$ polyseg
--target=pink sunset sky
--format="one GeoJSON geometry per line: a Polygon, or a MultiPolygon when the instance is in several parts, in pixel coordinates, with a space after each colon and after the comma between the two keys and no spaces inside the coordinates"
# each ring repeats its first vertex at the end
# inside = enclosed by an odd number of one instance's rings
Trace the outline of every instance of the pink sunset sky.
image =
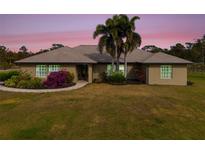
{"type": "MultiPolygon", "coordinates": [[[[62,15],[6,15],[0,14],[0,45],[3,45],[13,50],[17,51],[24,44],[30,51],[34,52],[51,47],[52,43],[60,43],[71,47],[83,44],[97,44],[97,39],[93,41],[92,35],[95,28],[97,24],[103,24],[107,18],[111,17],[113,16],[108,14],[104,15],[99,14],[93,15],[79,15],[81,14],[76,15],[72,14],[62,15]]],[[[142,43],[141,48],[145,45],[154,45],[158,46],[162,48],[168,48],[172,45],[178,43],[192,42],[199,38],[205,34],[205,15],[147,15],[137,14],[141,19],[136,22],[136,31],[141,35],[142,39],[142,43]]],[[[129,15],[131,17],[135,15],[129,15]]]]}

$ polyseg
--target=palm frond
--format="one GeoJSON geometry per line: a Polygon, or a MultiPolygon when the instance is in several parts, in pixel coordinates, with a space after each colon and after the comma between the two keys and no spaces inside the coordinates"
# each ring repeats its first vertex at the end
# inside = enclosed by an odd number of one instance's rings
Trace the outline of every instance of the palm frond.
{"type": "Polygon", "coordinates": [[[104,35],[100,37],[98,44],[98,49],[102,55],[103,50],[106,45],[107,41],[107,37],[108,36],[104,35]]]}
{"type": "Polygon", "coordinates": [[[136,16],[135,16],[131,18],[130,23],[132,30],[135,30],[135,21],[140,19],[140,17],[136,16]]]}
{"type": "Polygon", "coordinates": [[[101,24],[97,25],[96,29],[93,34],[93,35],[94,40],[97,36],[102,35],[107,33],[107,29],[105,25],[101,24]]]}

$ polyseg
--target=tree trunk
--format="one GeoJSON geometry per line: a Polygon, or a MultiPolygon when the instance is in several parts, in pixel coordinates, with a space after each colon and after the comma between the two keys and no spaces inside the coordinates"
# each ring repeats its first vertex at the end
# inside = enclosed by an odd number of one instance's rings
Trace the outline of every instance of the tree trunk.
{"type": "Polygon", "coordinates": [[[116,70],[114,70],[118,72],[119,70],[119,59],[118,50],[117,43],[115,41],[115,46],[116,60],[116,70]]]}
{"type": "Polygon", "coordinates": [[[124,54],[124,73],[126,79],[127,76],[127,54],[124,54]]]}
{"type": "Polygon", "coordinates": [[[117,57],[116,64],[116,71],[119,72],[119,65],[120,61],[119,63],[119,57],[117,57]]]}
{"type": "Polygon", "coordinates": [[[113,56],[112,61],[112,74],[114,71],[114,62],[115,58],[113,56]]]}

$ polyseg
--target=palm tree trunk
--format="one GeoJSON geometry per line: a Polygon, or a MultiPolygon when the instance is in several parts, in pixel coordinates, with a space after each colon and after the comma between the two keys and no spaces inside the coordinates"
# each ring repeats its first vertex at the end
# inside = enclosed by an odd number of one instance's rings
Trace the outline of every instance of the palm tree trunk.
{"type": "Polygon", "coordinates": [[[127,54],[124,54],[124,73],[126,79],[127,76],[127,54]]]}
{"type": "Polygon", "coordinates": [[[112,60],[112,74],[114,71],[114,61],[115,57],[113,57],[112,60]]]}
{"type": "Polygon", "coordinates": [[[116,64],[116,71],[119,72],[119,57],[117,57],[116,64]]]}
{"type": "Polygon", "coordinates": [[[118,49],[116,41],[115,43],[115,51],[117,56],[116,57],[116,70],[118,73],[119,69],[119,60],[118,49]]]}

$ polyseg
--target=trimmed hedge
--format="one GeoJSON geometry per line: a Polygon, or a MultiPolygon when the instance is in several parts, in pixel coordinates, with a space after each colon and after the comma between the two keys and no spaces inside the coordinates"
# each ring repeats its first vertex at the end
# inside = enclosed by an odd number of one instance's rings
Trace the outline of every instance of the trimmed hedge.
{"type": "Polygon", "coordinates": [[[13,76],[15,75],[19,75],[21,73],[18,71],[4,71],[0,72],[0,81],[4,81],[9,79],[13,76]]]}

